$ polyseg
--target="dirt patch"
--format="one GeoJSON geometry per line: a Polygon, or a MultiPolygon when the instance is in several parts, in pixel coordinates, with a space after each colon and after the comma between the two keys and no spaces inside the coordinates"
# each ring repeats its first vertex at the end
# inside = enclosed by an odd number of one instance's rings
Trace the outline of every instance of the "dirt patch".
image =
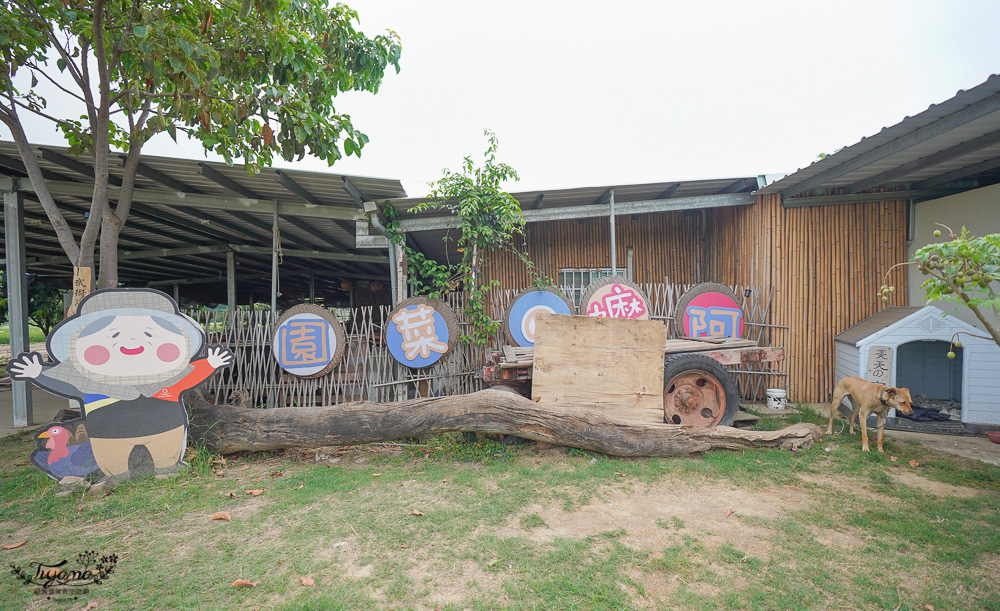
{"type": "Polygon", "coordinates": [[[854,497],[882,502],[898,502],[899,500],[894,498],[878,494],[870,490],[866,485],[859,483],[857,479],[840,475],[824,473],[800,473],[799,478],[808,484],[830,487],[840,491],[848,492],[854,497]]]}
{"type": "Polygon", "coordinates": [[[924,492],[937,496],[947,497],[970,498],[977,495],[979,491],[973,488],[945,483],[929,479],[911,471],[905,471],[894,475],[894,479],[901,483],[911,487],[919,489],[924,492]]]}
{"type": "MultiPolygon", "coordinates": [[[[421,562],[406,571],[407,576],[413,579],[416,584],[428,586],[432,593],[430,597],[429,608],[440,608],[439,605],[457,604],[466,599],[489,592],[494,594],[502,590],[501,576],[487,574],[475,562],[468,560],[443,569],[440,565],[429,562],[421,562]]],[[[504,595],[501,600],[494,601],[502,603],[507,599],[504,595]]]]}
{"type": "Polygon", "coordinates": [[[560,506],[535,504],[528,507],[499,532],[499,536],[518,536],[542,543],[558,538],[581,538],[609,531],[624,530],[625,535],[618,540],[631,547],[657,552],[675,543],[681,535],[698,536],[700,542],[711,550],[728,543],[754,557],[767,560],[774,546],[770,541],[773,530],[758,523],[762,520],[780,516],[788,509],[800,507],[810,499],[806,490],[792,486],[774,487],[751,491],[719,484],[698,486],[665,481],[640,491],[621,489],[602,492],[602,499],[595,499],[573,511],[567,511],[560,506]],[[520,526],[522,518],[533,514],[541,518],[546,524],[526,529],[520,526]]]}

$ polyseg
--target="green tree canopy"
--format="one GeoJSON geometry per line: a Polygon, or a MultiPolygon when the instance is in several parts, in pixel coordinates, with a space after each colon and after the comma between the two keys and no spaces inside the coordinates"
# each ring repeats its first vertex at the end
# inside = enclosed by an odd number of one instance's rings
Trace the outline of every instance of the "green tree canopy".
{"type": "Polygon", "coordinates": [[[141,147],[158,133],[187,134],[229,161],[241,158],[252,175],[276,156],[289,160],[311,154],[332,163],[344,155],[359,155],[368,139],[333,105],[337,94],[352,90],[377,92],[389,64],[399,69],[400,46],[395,32],[369,37],[356,29],[358,14],[342,3],[331,7],[323,0],[160,0],[153,2],[138,0],[7,0],[0,12],[0,120],[10,129],[34,187],[68,257],[76,267],[93,267],[96,238],[101,240],[100,287],[117,286],[117,238],[128,217],[141,147]],[[72,152],[94,154],[95,183],[89,220],[78,241],[73,235],[44,184],[40,168],[29,147],[21,118],[27,112],[52,121],[64,135],[72,152]],[[108,196],[108,161],[112,148],[126,152],[122,189],[114,207],[108,196]],[[80,109],[77,117],[62,104],[54,109],[36,88],[44,80],[80,109]]]}

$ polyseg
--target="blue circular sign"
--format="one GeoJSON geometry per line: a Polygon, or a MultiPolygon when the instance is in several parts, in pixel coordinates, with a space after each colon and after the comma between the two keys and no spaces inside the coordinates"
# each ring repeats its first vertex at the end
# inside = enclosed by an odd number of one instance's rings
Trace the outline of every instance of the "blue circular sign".
{"type": "Polygon", "coordinates": [[[334,329],[327,320],[314,314],[301,313],[289,317],[280,324],[275,331],[272,346],[272,351],[282,369],[299,376],[307,376],[320,372],[330,364],[337,352],[337,337],[334,329]]]}
{"type": "Polygon", "coordinates": [[[533,347],[535,340],[535,323],[537,315],[542,312],[568,315],[572,313],[569,306],[562,297],[549,291],[538,290],[525,293],[515,300],[510,309],[507,323],[510,336],[519,347],[533,347]]]}
{"type": "Polygon", "coordinates": [[[386,332],[386,343],[391,355],[401,364],[414,368],[420,368],[432,365],[445,356],[449,350],[449,330],[444,318],[432,307],[426,304],[420,303],[397,309],[387,323],[386,332]]]}

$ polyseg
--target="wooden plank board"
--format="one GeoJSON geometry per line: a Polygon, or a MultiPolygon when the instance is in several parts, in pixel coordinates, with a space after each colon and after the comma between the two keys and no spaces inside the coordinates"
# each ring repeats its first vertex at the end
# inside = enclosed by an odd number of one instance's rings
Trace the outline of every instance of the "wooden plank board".
{"type": "Polygon", "coordinates": [[[671,354],[689,352],[699,352],[756,346],[758,343],[752,340],[734,339],[729,338],[725,341],[720,343],[708,343],[701,341],[685,339],[674,339],[665,341],[665,354],[671,354]]]}
{"type": "Polygon", "coordinates": [[[662,322],[577,316],[570,316],[541,313],[536,320],[536,338],[533,369],[532,400],[547,406],[567,406],[593,409],[619,417],[645,422],[663,422],[662,402],[664,350],[668,330],[662,322]]]}

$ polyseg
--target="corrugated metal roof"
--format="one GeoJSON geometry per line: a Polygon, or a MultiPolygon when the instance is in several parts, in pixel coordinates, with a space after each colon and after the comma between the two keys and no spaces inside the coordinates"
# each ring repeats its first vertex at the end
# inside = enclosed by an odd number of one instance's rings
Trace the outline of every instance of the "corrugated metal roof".
{"type": "MultiPolygon", "coordinates": [[[[899,187],[936,179],[966,168],[983,170],[962,178],[984,178],[989,185],[996,181],[994,168],[988,167],[995,160],[1000,167],[1000,136],[1000,105],[1000,75],[992,75],[983,83],[967,91],[959,91],[955,96],[912,117],[908,117],[855,144],[797,171],[761,189],[760,193],[783,193],[787,198],[808,190],[821,195],[834,189],[851,187],[866,179],[874,179],[864,190],[876,187],[899,187]],[[799,185],[815,182],[809,189],[796,189],[799,185]],[[879,181],[879,176],[888,172],[892,174],[879,181]]],[[[985,185],[964,185],[971,188],[985,185]]]]}
{"type": "MultiPolygon", "coordinates": [[[[356,211],[360,207],[346,189],[343,174],[267,168],[251,177],[242,167],[213,162],[142,155],[142,168],[136,180],[136,188],[224,196],[241,196],[299,204],[304,199],[278,182],[279,175],[285,175],[305,190],[314,203],[356,211]]],[[[120,253],[162,248],[238,244],[271,248],[272,210],[240,212],[136,203],[120,236],[120,253]]],[[[218,277],[223,283],[226,266],[225,252],[196,255],[119,261],[119,273],[123,282],[141,282],[171,279],[184,280],[218,277]]],[[[30,272],[49,277],[69,279],[69,264],[39,203],[29,193],[25,199],[26,238],[30,272]]],[[[339,252],[356,248],[353,234],[331,219],[299,219],[283,215],[279,222],[283,248],[339,252]]],[[[91,156],[73,157],[64,147],[33,146],[34,153],[48,180],[92,183],[91,156]]],[[[380,264],[323,261],[285,257],[282,267],[283,279],[314,271],[321,276],[347,272],[386,277],[388,267],[380,264]]],[[[366,199],[400,198],[406,195],[399,180],[346,176],[366,199]]],[[[90,208],[90,200],[61,195],[56,200],[78,239],[90,208]]],[[[268,254],[239,253],[240,274],[255,273],[269,277],[260,280],[261,285],[270,286],[270,263],[268,254]]],[[[25,177],[15,143],[0,141],[0,176],[25,177]]],[[[123,175],[121,156],[114,154],[109,169],[113,182],[123,175]]],[[[383,251],[359,251],[363,254],[383,254],[383,251]]],[[[282,287],[293,288],[283,280],[282,287]]]]}
{"type": "Polygon", "coordinates": [[[916,312],[921,310],[925,306],[891,306],[885,309],[847,329],[834,337],[834,341],[854,346],[860,341],[916,312]]]}
{"type": "MultiPolygon", "coordinates": [[[[543,196],[539,207],[548,209],[562,207],[597,204],[609,189],[613,189],[616,202],[642,201],[663,198],[686,197],[709,195],[725,192],[734,193],[755,191],[758,185],[756,177],[739,177],[703,180],[673,181],[639,184],[597,186],[562,189],[539,190],[511,193],[525,210],[533,208],[539,196],[543,196]]],[[[413,218],[417,215],[406,213],[415,204],[431,201],[427,198],[410,198],[408,199],[391,199],[389,203],[405,218],[413,218]]],[[[449,216],[442,212],[437,214],[425,213],[419,216],[449,216]]]]}
{"type": "MultiPolygon", "coordinates": [[[[756,177],[742,177],[703,180],[673,181],[640,184],[600,186],[520,192],[512,193],[524,210],[561,208],[565,207],[597,205],[604,202],[609,189],[613,189],[616,203],[713,195],[720,193],[747,193],[755,191],[758,185],[756,177]]],[[[461,233],[457,230],[427,230],[407,234],[415,239],[419,250],[432,259],[442,262],[456,262],[462,258],[456,250],[455,237],[461,233]]],[[[446,209],[417,214],[407,212],[415,204],[431,201],[427,198],[391,199],[390,204],[400,213],[401,219],[451,216],[446,209]]]]}

